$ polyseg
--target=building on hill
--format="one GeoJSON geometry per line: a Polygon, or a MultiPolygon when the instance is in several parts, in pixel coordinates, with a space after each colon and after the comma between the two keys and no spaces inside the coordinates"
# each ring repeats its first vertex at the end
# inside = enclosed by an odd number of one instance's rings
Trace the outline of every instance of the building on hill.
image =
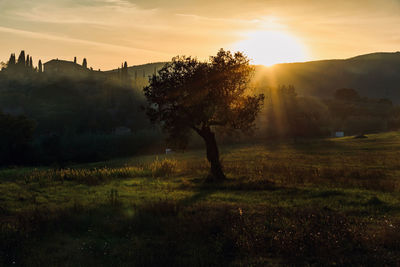
{"type": "Polygon", "coordinates": [[[88,69],[74,62],[70,61],[55,59],[53,59],[43,64],[44,66],[44,73],[52,75],[63,75],[68,76],[72,75],[73,76],[85,74],[87,73],[88,69]]]}

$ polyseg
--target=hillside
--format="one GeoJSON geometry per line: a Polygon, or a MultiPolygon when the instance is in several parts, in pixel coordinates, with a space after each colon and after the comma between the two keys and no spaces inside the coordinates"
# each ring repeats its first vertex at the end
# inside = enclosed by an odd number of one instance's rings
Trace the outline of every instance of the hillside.
{"type": "Polygon", "coordinates": [[[343,60],[327,60],[298,63],[293,63],[279,64],[272,67],[268,67],[258,66],[256,78],[261,86],[274,86],[286,84],[294,85],[300,94],[320,97],[325,98],[331,97],[336,89],[343,88],[352,88],[358,91],[360,95],[375,98],[387,98],[396,103],[400,103],[400,52],[394,53],[376,53],[359,56],[343,60]]]}
{"type": "MultiPolygon", "coordinates": [[[[373,98],[387,98],[391,100],[395,103],[400,103],[400,52],[393,53],[375,53],[357,56],[347,59],[326,60],[297,63],[290,63],[278,64],[271,67],[260,66],[256,66],[256,72],[255,79],[260,89],[268,87],[276,87],[280,85],[294,85],[297,91],[300,95],[313,96],[323,98],[330,98],[336,89],[345,88],[351,88],[356,90],[363,96],[373,98]]],[[[135,88],[140,89],[147,85],[148,77],[161,69],[165,62],[157,62],[128,67],[128,74],[132,83],[135,88]]],[[[119,70],[115,69],[108,71],[94,73],[101,74],[117,74],[119,70]]]]}
{"type": "MultiPolygon", "coordinates": [[[[352,88],[358,91],[360,95],[372,98],[387,98],[396,103],[400,103],[400,52],[393,53],[375,53],[357,56],[347,59],[326,60],[297,63],[291,63],[277,64],[272,67],[256,66],[256,73],[255,78],[258,84],[261,88],[268,87],[274,87],[280,85],[294,85],[298,94],[326,98],[330,98],[335,90],[341,88],[352,88]]],[[[148,77],[163,66],[163,62],[132,66],[128,68],[128,72],[132,80],[136,81],[136,87],[141,87],[146,85],[148,77]]],[[[118,70],[113,70],[105,73],[112,73],[118,70]]]]}
{"type": "MultiPolygon", "coordinates": [[[[134,87],[140,89],[147,85],[149,76],[155,73],[160,69],[161,69],[165,62],[157,62],[155,63],[151,63],[139,65],[132,66],[128,67],[128,74],[132,82],[134,87]]],[[[103,73],[110,74],[114,74],[118,72],[119,70],[117,69],[107,71],[103,73]]]]}
{"type": "MultiPolygon", "coordinates": [[[[158,62],[154,63],[149,63],[140,65],[136,65],[128,67],[128,72],[132,79],[133,78],[135,77],[135,71],[136,73],[138,78],[142,77],[148,77],[148,76],[153,74],[162,67],[165,63],[166,62],[158,62]]],[[[118,72],[118,69],[113,69],[115,70],[105,71],[105,73],[114,73],[118,72]]]]}

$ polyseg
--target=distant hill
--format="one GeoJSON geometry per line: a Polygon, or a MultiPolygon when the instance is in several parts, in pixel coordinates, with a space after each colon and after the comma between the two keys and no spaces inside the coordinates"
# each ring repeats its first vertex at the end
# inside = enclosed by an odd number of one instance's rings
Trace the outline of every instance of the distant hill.
{"type": "Polygon", "coordinates": [[[257,66],[256,71],[256,79],[261,87],[273,87],[279,85],[294,85],[299,94],[326,98],[331,97],[336,89],[343,88],[352,88],[356,90],[363,96],[378,98],[387,98],[396,103],[400,103],[400,52],[394,53],[376,53],[359,56],[343,60],[327,60],[298,63],[294,63],[278,64],[272,67],[257,66]]]}
{"type": "MultiPolygon", "coordinates": [[[[375,53],[357,56],[352,58],[340,60],[328,60],[314,61],[299,63],[287,63],[274,65],[274,67],[256,66],[256,72],[255,79],[261,89],[269,87],[275,87],[281,85],[294,85],[298,94],[323,98],[328,98],[332,97],[335,90],[342,88],[351,88],[357,90],[360,95],[373,98],[386,98],[391,100],[395,103],[400,103],[400,52],[394,53],[375,53]]],[[[158,62],[128,67],[128,73],[131,80],[136,88],[140,89],[147,85],[149,76],[161,69],[165,62],[158,62]]],[[[114,74],[118,73],[118,69],[102,72],[106,74],[114,74]]]]}
{"type": "MultiPolygon", "coordinates": [[[[163,67],[161,66],[164,66],[166,62],[158,62],[154,63],[150,63],[139,65],[132,66],[128,67],[128,72],[133,78],[135,74],[136,71],[139,78],[139,76],[143,77],[147,77],[150,75],[154,74],[155,71],[157,71],[163,67]]],[[[114,70],[107,71],[104,73],[114,73],[118,71],[118,69],[114,69],[114,70]]]]}
{"type": "MultiPolygon", "coordinates": [[[[149,76],[153,75],[155,73],[162,68],[165,64],[165,62],[157,62],[155,63],[150,63],[141,65],[137,65],[128,67],[128,74],[130,79],[133,84],[134,88],[141,89],[148,84],[149,76]]],[[[110,74],[117,74],[119,70],[120,69],[109,70],[103,73],[110,74]]]]}
{"type": "MultiPolygon", "coordinates": [[[[323,98],[328,98],[332,97],[335,90],[342,88],[352,88],[356,90],[363,96],[374,98],[387,98],[396,103],[400,103],[400,52],[393,53],[375,53],[357,56],[352,58],[340,60],[329,60],[313,61],[301,63],[290,63],[278,64],[272,67],[256,66],[256,73],[255,78],[261,88],[274,87],[280,85],[294,85],[298,93],[302,95],[313,96],[323,98]]],[[[159,62],[128,67],[128,74],[134,82],[136,76],[137,87],[142,87],[146,85],[148,81],[148,76],[152,74],[163,66],[166,62],[159,62]]],[[[111,72],[115,72],[118,70],[112,70],[111,72]]]]}

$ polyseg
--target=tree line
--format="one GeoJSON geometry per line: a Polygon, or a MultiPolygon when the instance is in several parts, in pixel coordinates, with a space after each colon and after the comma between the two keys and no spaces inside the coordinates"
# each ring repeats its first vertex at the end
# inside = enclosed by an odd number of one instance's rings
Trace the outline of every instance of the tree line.
{"type": "MultiPolygon", "coordinates": [[[[158,131],[151,126],[141,108],[144,101],[143,94],[123,79],[115,75],[101,75],[96,72],[91,72],[87,75],[60,75],[43,73],[43,66],[40,60],[37,68],[32,65],[32,56],[26,56],[23,50],[17,60],[12,53],[10,59],[0,73],[0,110],[2,118],[0,126],[3,130],[0,137],[6,149],[0,149],[0,165],[15,164],[64,164],[68,162],[84,162],[108,159],[114,157],[132,155],[156,142],[153,139],[162,139],[158,131]],[[29,138],[18,134],[12,135],[20,131],[26,131],[29,138]]],[[[123,69],[125,77],[127,72],[127,62],[123,69]]]]}

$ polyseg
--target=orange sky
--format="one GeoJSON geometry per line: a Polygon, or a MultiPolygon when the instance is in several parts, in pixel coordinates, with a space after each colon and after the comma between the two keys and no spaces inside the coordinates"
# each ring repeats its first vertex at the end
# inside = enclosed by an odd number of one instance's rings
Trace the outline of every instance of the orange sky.
{"type": "MultiPolygon", "coordinates": [[[[263,32],[283,32],[296,40],[306,51],[304,60],[339,58],[345,58],[361,54],[380,51],[400,51],[400,0],[363,0],[357,1],[295,0],[208,0],[196,1],[172,0],[168,1],[154,0],[34,0],[0,0],[0,61],[7,61],[10,53],[23,49],[34,57],[35,63],[40,57],[44,62],[52,58],[71,59],[76,55],[79,61],[86,57],[89,65],[96,69],[110,69],[118,67],[125,60],[131,65],[160,61],[166,61],[178,54],[192,55],[203,59],[215,53],[220,48],[234,49],[252,33],[263,32]]],[[[264,57],[275,55],[279,61],[279,55],[290,54],[291,47],[284,47],[267,38],[257,42],[260,48],[266,47],[264,57]]]]}

